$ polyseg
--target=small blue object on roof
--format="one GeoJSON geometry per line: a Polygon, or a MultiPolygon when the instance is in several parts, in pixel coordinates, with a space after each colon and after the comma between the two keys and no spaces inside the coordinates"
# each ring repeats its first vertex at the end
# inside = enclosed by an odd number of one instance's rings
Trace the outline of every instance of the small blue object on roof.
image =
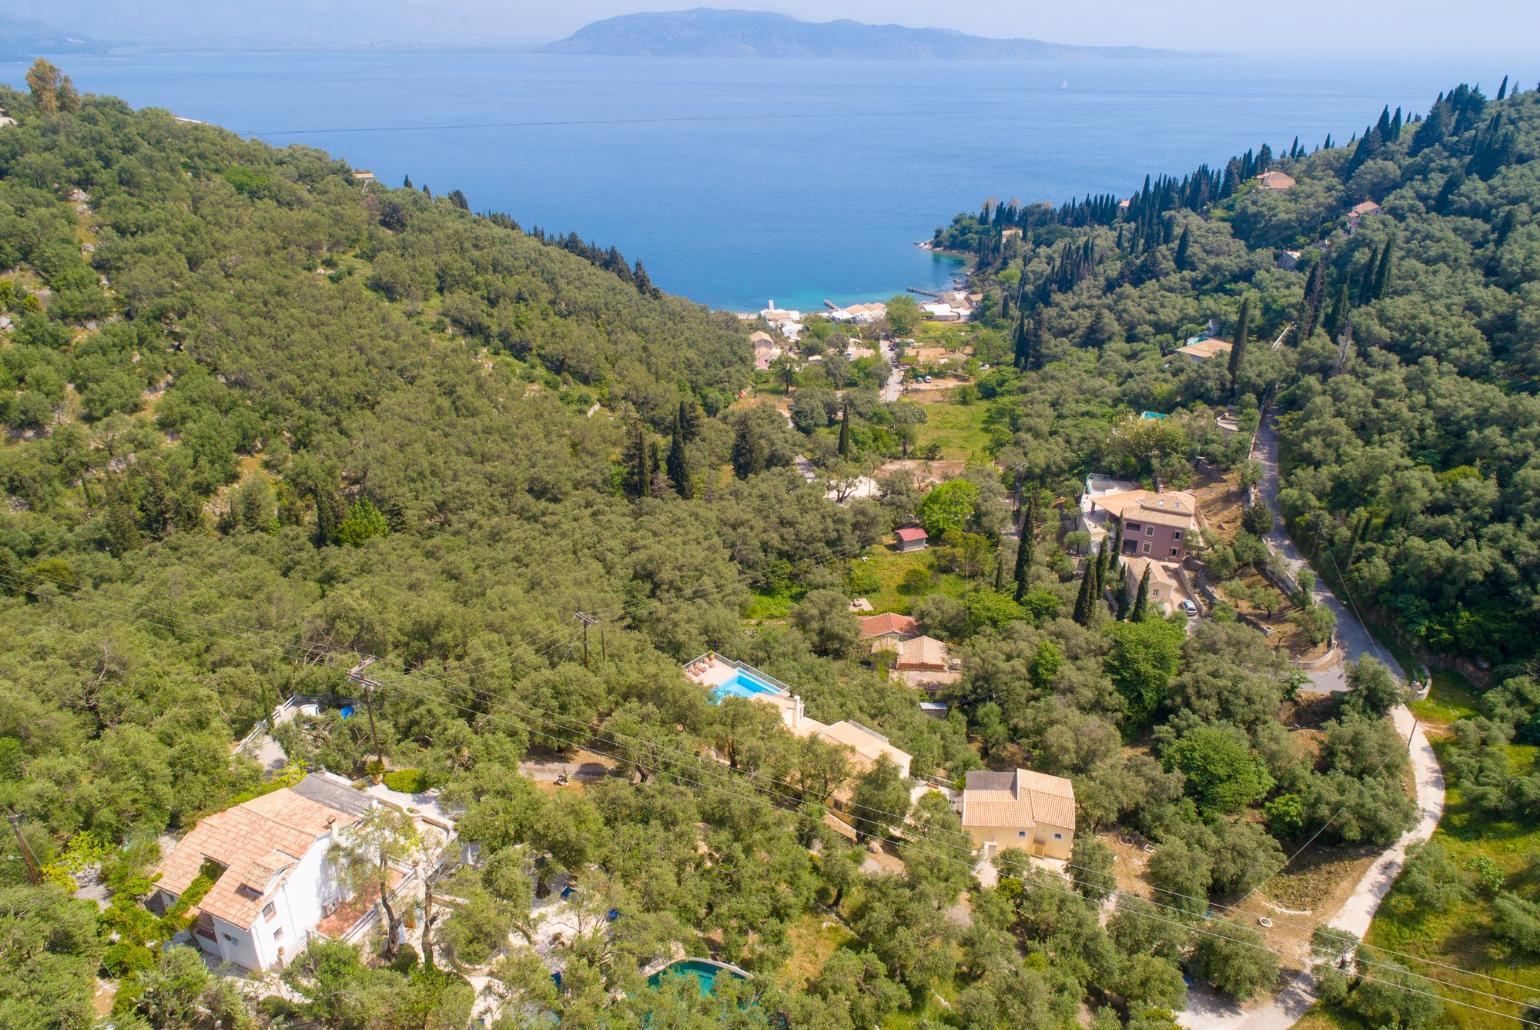
{"type": "Polygon", "coordinates": [[[614,922],[620,917],[620,910],[617,908],[610,908],[606,914],[607,921],[614,922]]]}
{"type": "Polygon", "coordinates": [[[339,711],[340,717],[343,719],[347,719],[351,717],[354,711],[353,705],[342,705],[339,711]]]}

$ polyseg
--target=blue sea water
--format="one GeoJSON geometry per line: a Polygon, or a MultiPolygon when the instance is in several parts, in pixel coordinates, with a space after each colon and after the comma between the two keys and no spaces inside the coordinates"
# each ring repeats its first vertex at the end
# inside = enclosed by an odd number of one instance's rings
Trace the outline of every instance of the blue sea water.
{"type": "MultiPolygon", "coordinates": [[[[80,88],[212,123],[274,143],[320,147],[394,185],[406,175],[438,192],[463,189],[476,210],[505,210],[525,225],[578,233],[643,261],[659,286],[716,307],[755,311],[772,298],[781,306],[815,310],[821,302],[883,299],[909,286],[932,288],[950,283],[958,263],[913,246],[958,211],[976,209],[985,198],[1062,201],[1089,193],[1129,194],[1148,173],[1182,173],[1268,142],[1277,151],[1298,137],[1312,147],[1330,133],[1341,142],[1375,118],[1384,103],[1424,112],[1437,92],[1459,81],[1497,80],[1505,69],[1409,64],[1280,65],[1234,60],[1064,60],[1006,63],[618,58],[475,52],[355,51],[232,54],[134,52],[59,60],[80,88]]],[[[0,80],[20,86],[25,66],[0,63],[0,80]]]]}

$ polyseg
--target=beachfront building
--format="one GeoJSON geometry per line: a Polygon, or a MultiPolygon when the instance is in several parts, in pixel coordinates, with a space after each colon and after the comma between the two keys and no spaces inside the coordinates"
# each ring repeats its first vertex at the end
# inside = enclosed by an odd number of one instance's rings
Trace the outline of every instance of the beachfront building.
{"type": "Polygon", "coordinates": [[[304,948],[312,933],[351,939],[357,925],[376,919],[375,905],[353,903],[328,856],[331,849],[377,802],[339,777],[313,772],[294,786],[273,791],[202,819],[180,840],[162,862],[149,907],[163,914],[195,883],[213,881],[187,913],[195,918],[192,943],[217,961],[252,970],[276,969],[304,948]]]}
{"type": "Polygon", "coordinates": [[[805,329],[802,313],[798,310],[777,308],[773,299],[768,302],[768,307],[760,311],[759,316],[775,330],[783,338],[794,343],[805,329]]]}
{"type": "Polygon", "coordinates": [[[928,546],[928,535],[924,529],[919,527],[903,527],[895,531],[896,548],[900,553],[923,550],[928,546]]]}
{"type": "Polygon", "coordinates": [[[859,723],[846,720],[827,725],[806,715],[804,702],[788,685],[749,665],[708,651],[684,665],[684,674],[691,682],[709,688],[712,703],[719,703],[727,697],[741,697],[772,706],[777,710],[786,729],[800,737],[816,737],[845,749],[853,769],[860,773],[868,769],[885,756],[897,766],[902,777],[909,778],[912,759],[909,754],[893,746],[885,736],[859,723]]]}
{"type": "Polygon", "coordinates": [[[834,309],[828,315],[831,321],[861,324],[871,324],[885,317],[887,312],[886,304],[880,303],[862,303],[834,309]]]}
{"type": "Polygon", "coordinates": [[[987,857],[1009,848],[1019,848],[1035,856],[1068,861],[1072,852],[1076,818],[1074,788],[1068,779],[1018,768],[1012,771],[972,771],[967,774],[960,807],[962,827],[987,857]]]}

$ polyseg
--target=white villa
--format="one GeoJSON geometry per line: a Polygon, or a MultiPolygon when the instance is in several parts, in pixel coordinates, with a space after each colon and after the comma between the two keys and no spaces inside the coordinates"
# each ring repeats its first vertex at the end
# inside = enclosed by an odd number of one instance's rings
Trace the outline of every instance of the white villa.
{"type": "MultiPolygon", "coordinates": [[[[192,828],[163,861],[150,908],[163,913],[202,876],[214,880],[189,912],[196,920],[191,938],[198,948],[218,961],[253,970],[278,968],[304,949],[312,935],[350,939],[378,916],[372,899],[350,899],[327,855],[332,846],[378,803],[339,777],[321,773],[308,775],[293,787],[279,789],[206,817],[192,828]]],[[[405,874],[397,870],[393,891],[405,874]]]]}

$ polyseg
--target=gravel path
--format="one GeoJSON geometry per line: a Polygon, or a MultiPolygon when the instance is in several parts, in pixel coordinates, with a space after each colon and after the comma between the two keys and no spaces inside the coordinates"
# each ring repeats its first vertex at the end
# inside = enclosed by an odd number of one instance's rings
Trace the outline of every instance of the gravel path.
{"type": "MultiPolygon", "coordinates": [[[[1420,817],[1416,826],[1378,857],[1328,924],[1363,937],[1374,915],[1404,865],[1408,848],[1430,838],[1438,823],[1445,803],[1445,783],[1437,757],[1422,729],[1406,706],[1398,706],[1391,714],[1397,729],[1409,743],[1409,755],[1414,772],[1420,817]]],[[[1287,1030],[1314,1005],[1313,979],[1308,972],[1292,976],[1278,994],[1244,1010],[1201,986],[1190,990],[1188,1008],[1177,1016],[1180,1025],[1198,1030],[1287,1030]]],[[[1313,593],[1319,603],[1327,604],[1337,617],[1337,631],[1345,661],[1330,668],[1308,672],[1314,688],[1322,692],[1346,690],[1346,662],[1368,655],[1379,658],[1404,684],[1405,674],[1393,656],[1382,651],[1353,611],[1318,581],[1313,593]]],[[[1279,440],[1270,419],[1259,431],[1253,456],[1265,471],[1258,490],[1275,517],[1275,525],[1265,541],[1296,573],[1309,565],[1284,530],[1277,502],[1279,487],[1279,440]]]]}

